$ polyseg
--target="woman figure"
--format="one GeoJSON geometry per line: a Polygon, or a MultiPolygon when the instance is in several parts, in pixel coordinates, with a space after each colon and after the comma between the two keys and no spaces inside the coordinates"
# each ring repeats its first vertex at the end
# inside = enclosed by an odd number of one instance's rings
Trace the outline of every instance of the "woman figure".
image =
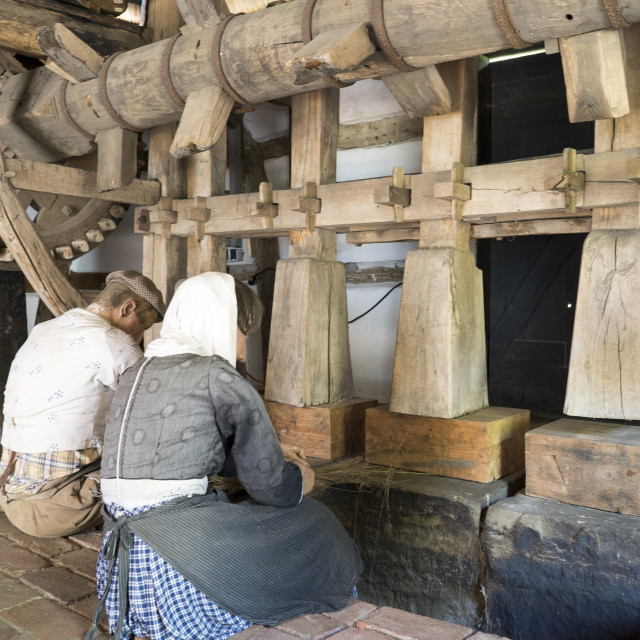
{"type": "Polygon", "coordinates": [[[101,487],[105,514],[105,534],[96,572],[101,605],[96,613],[90,639],[106,602],[111,632],[117,640],[146,636],[154,640],[224,640],[255,622],[269,625],[300,614],[337,610],[345,606],[361,571],[361,559],[352,541],[332,514],[316,501],[301,497],[313,488],[314,474],[306,461],[292,453],[286,461],[259,395],[229,364],[244,357],[246,337],[261,324],[262,306],[252,290],[223,273],[205,273],[183,281],[167,310],[160,338],[149,345],[143,358],[122,375],[107,423],[103,452],[101,487]],[[220,472],[227,461],[234,462],[237,476],[252,500],[232,505],[221,491],[207,492],[208,476],[220,472]]]}

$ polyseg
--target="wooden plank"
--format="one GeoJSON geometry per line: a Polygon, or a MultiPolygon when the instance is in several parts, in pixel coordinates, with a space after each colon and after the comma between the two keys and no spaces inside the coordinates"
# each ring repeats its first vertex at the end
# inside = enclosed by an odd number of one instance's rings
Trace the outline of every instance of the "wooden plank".
{"type": "Polygon", "coordinates": [[[530,431],[526,436],[526,495],[547,498],[558,501],[602,510],[640,516],[640,427],[633,425],[625,425],[568,419],[562,419],[530,431]]]}
{"type": "Polygon", "coordinates": [[[345,401],[308,407],[297,407],[275,402],[265,401],[266,408],[279,440],[282,444],[299,446],[308,457],[332,460],[362,453],[365,445],[365,410],[378,405],[376,400],[357,398],[345,401]]]}
{"type": "Polygon", "coordinates": [[[110,16],[100,15],[92,11],[53,0],[0,0],[0,47],[31,57],[42,57],[43,52],[37,40],[38,29],[45,25],[60,23],[67,27],[82,40],[103,55],[119,50],[131,50],[146,43],[139,28],[110,16]]]}
{"type": "Polygon", "coordinates": [[[185,108],[169,152],[176,158],[183,158],[194,153],[208,150],[217,142],[227,125],[227,121],[234,103],[233,99],[225,92],[217,86],[212,85],[190,93],[187,99],[185,108]]]}
{"type": "Polygon", "coordinates": [[[451,112],[451,95],[435,65],[428,65],[415,71],[383,76],[382,81],[409,117],[423,117],[447,114],[451,112]]]}
{"type": "Polygon", "coordinates": [[[103,62],[103,58],[65,26],[59,23],[46,25],[39,29],[37,37],[39,45],[49,57],[46,66],[74,84],[97,77],[103,62]]]}
{"type": "Polygon", "coordinates": [[[570,122],[580,122],[620,117],[630,112],[630,107],[627,83],[627,73],[623,33],[619,30],[609,29],[559,39],[569,110],[570,122]]]}
{"type": "Polygon", "coordinates": [[[640,272],[640,263],[637,258],[640,247],[640,230],[623,231],[599,230],[590,233],[584,244],[581,268],[564,412],[568,415],[610,419],[640,419],[640,397],[637,392],[640,384],[640,372],[637,365],[640,354],[640,343],[636,338],[636,288],[640,272]]]}
{"type": "Polygon", "coordinates": [[[95,138],[98,145],[98,162],[96,186],[99,192],[110,192],[128,187],[134,179],[138,171],[137,154],[138,134],[132,131],[120,128],[99,131],[95,138]]]}
{"type": "Polygon", "coordinates": [[[403,115],[385,118],[376,121],[351,124],[343,124],[339,125],[337,148],[344,149],[362,148],[377,145],[383,145],[422,137],[423,131],[423,118],[410,118],[403,115]]]}
{"type": "Polygon", "coordinates": [[[528,410],[497,407],[488,407],[456,419],[446,419],[393,413],[386,405],[366,410],[366,441],[365,458],[367,462],[461,479],[487,483],[524,467],[524,439],[526,431],[530,428],[530,416],[528,410]]]}
{"type": "Polygon", "coordinates": [[[279,261],[277,266],[265,393],[265,399],[297,406],[308,406],[341,401],[355,397],[348,341],[346,292],[344,264],[334,261],[299,258],[279,261]]]}
{"type": "Polygon", "coordinates": [[[401,228],[399,229],[389,229],[365,231],[355,231],[347,232],[345,240],[350,244],[360,245],[368,243],[394,242],[405,241],[418,241],[421,231],[417,228],[410,229],[401,228]]]}
{"type": "Polygon", "coordinates": [[[511,237],[534,235],[583,233],[591,232],[591,219],[587,217],[582,218],[538,220],[522,222],[518,221],[489,224],[483,224],[473,225],[471,231],[471,237],[479,239],[511,237]]]}
{"type": "Polygon", "coordinates": [[[134,179],[128,187],[101,193],[96,188],[97,176],[95,172],[58,165],[36,162],[23,162],[13,159],[6,159],[6,169],[16,174],[10,177],[14,188],[35,191],[40,191],[80,197],[100,199],[132,204],[153,204],[158,201],[160,193],[160,184],[152,180],[144,180],[134,179]]]}

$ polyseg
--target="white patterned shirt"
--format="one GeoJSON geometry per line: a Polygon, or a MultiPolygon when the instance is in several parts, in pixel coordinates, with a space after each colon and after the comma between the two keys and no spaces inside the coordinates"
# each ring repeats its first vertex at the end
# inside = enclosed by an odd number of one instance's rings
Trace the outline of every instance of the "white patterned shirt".
{"type": "Polygon", "coordinates": [[[84,309],[72,309],[59,317],[36,326],[12,363],[5,392],[4,415],[1,444],[4,448],[21,453],[40,453],[94,448],[101,444],[107,415],[119,376],[143,355],[134,339],[99,316],[84,309]]]}

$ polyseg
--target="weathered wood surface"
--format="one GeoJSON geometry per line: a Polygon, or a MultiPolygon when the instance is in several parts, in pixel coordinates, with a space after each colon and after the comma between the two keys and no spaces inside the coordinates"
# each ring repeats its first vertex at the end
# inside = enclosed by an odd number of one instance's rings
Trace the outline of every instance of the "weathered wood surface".
{"type": "Polygon", "coordinates": [[[451,95],[435,65],[428,65],[420,69],[406,73],[391,74],[382,78],[384,83],[406,113],[411,117],[421,117],[445,114],[451,112],[451,95]]]}
{"type": "Polygon", "coordinates": [[[97,189],[100,193],[123,189],[129,186],[135,178],[138,170],[137,159],[137,151],[138,135],[134,132],[120,128],[99,131],[96,137],[98,152],[97,189]]]}
{"type": "MultiPolygon", "coordinates": [[[[225,78],[244,102],[260,102],[326,87],[322,78],[303,86],[295,84],[295,74],[290,71],[290,63],[302,46],[302,15],[305,3],[287,2],[257,12],[235,17],[225,28],[219,53],[225,78]]],[[[410,4],[396,3],[385,7],[384,15],[387,32],[399,55],[410,64],[419,66],[460,59],[505,48],[508,43],[497,27],[494,15],[487,0],[468,0],[464,11],[451,11],[448,6],[436,6],[428,0],[413,0],[410,4]]],[[[163,55],[168,43],[164,40],[122,54],[113,61],[106,78],[107,93],[114,110],[133,127],[145,129],[179,120],[181,109],[169,93],[162,78],[163,55]]],[[[570,19],[549,20],[548,16],[559,13],[550,0],[533,4],[509,3],[509,14],[520,35],[535,42],[551,37],[569,36],[610,27],[599,0],[586,0],[570,19]]],[[[183,34],[173,45],[169,62],[170,76],[178,94],[184,99],[190,93],[219,82],[212,64],[215,26],[183,34]]],[[[111,128],[116,124],[105,108],[97,80],[90,80],[68,88],[69,111],[76,122],[92,134],[103,128],[111,128]]],[[[335,0],[319,0],[313,14],[313,37],[352,23],[364,23],[370,21],[370,6],[366,0],[356,0],[347,10],[335,0]]],[[[388,63],[373,62],[365,64],[362,77],[375,77],[390,71],[388,63]]],[[[640,9],[635,2],[621,5],[623,17],[630,23],[640,21],[640,9]]],[[[47,142],[55,149],[63,139],[53,128],[46,134],[47,142]]]]}
{"type": "Polygon", "coordinates": [[[630,109],[627,81],[627,72],[624,39],[624,34],[617,30],[603,30],[560,39],[560,45],[569,112],[570,122],[579,122],[621,117],[629,113],[630,109]]]}
{"type": "Polygon", "coordinates": [[[52,0],[0,0],[0,46],[7,49],[32,57],[42,57],[43,52],[37,41],[37,32],[40,27],[60,22],[86,43],[104,55],[115,51],[132,49],[146,44],[140,29],[136,26],[109,16],[99,15],[89,10],[52,0]]]}
{"type": "MultiPolygon", "coordinates": [[[[188,255],[188,242],[185,238],[175,237],[168,237],[160,233],[146,234],[143,239],[143,273],[152,279],[163,295],[165,302],[169,303],[174,292],[176,283],[187,275],[188,255]]],[[[169,152],[176,130],[175,124],[167,124],[153,128],[149,134],[149,146],[148,177],[159,181],[161,185],[161,195],[170,198],[184,198],[187,194],[187,184],[184,161],[174,158],[169,152]]],[[[177,33],[183,21],[174,0],[155,0],[150,8],[148,24],[157,40],[169,37],[177,33]]],[[[159,336],[161,324],[157,323],[145,333],[145,344],[159,336]]],[[[135,75],[131,82],[135,83],[135,75]]]]}
{"type": "Polygon", "coordinates": [[[490,407],[453,419],[417,416],[394,413],[385,406],[366,410],[366,462],[479,482],[490,482],[524,467],[524,436],[530,425],[529,410],[498,407],[490,407]]]}
{"type": "Polygon", "coordinates": [[[57,316],[74,307],[82,307],[86,304],[84,298],[70,283],[58,268],[47,247],[39,236],[25,210],[20,204],[14,191],[5,179],[0,179],[0,234],[5,245],[34,289],[53,314],[57,316]]]}
{"type": "Polygon", "coordinates": [[[640,264],[637,259],[640,251],[640,231],[591,231],[584,244],[564,412],[568,415],[612,419],[640,419],[640,371],[637,365],[640,358],[640,339],[637,329],[640,322],[640,307],[637,303],[637,292],[640,279],[640,264]]]}
{"type": "Polygon", "coordinates": [[[486,353],[483,317],[484,311],[483,303],[482,274],[476,267],[474,258],[470,251],[444,248],[440,249],[422,249],[408,252],[406,260],[394,363],[390,408],[392,412],[446,418],[454,418],[487,406],[486,353]]]}
{"type": "Polygon", "coordinates": [[[96,187],[97,181],[97,176],[95,172],[58,165],[39,162],[22,162],[12,159],[7,159],[5,163],[7,170],[16,174],[9,177],[15,188],[27,190],[114,201],[133,204],[151,204],[157,202],[160,194],[160,183],[150,180],[132,180],[129,186],[121,189],[115,189],[108,192],[99,192],[96,187]]]}
{"type": "Polygon", "coordinates": [[[307,407],[297,407],[276,402],[265,401],[266,408],[277,435],[281,443],[300,446],[308,457],[333,460],[364,452],[365,441],[365,410],[378,405],[376,400],[358,398],[345,401],[307,407]]]}
{"type": "Polygon", "coordinates": [[[640,427],[635,425],[623,425],[571,419],[562,419],[530,431],[526,436],[526,495],[541,497],[581,506],[638,516],[640,515],[640,427]]]}
{"type": "Polygon", "coordinates": [[[298,258],[279,261],[277,265],[265,394],[265,399],[301,407],[342,401],[355,397],[348,341],[346,288],[344,264],[335,261],[298,258]]]}

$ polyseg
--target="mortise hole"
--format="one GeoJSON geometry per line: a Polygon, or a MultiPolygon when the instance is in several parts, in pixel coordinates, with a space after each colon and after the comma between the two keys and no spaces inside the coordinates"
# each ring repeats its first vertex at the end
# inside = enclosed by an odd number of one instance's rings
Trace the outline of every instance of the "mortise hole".
{"type": "Polygon", "coordinates": [[[573,15],[571,14],[566,14],[566,19],[570,21],[573,20],[573,15]]]}

